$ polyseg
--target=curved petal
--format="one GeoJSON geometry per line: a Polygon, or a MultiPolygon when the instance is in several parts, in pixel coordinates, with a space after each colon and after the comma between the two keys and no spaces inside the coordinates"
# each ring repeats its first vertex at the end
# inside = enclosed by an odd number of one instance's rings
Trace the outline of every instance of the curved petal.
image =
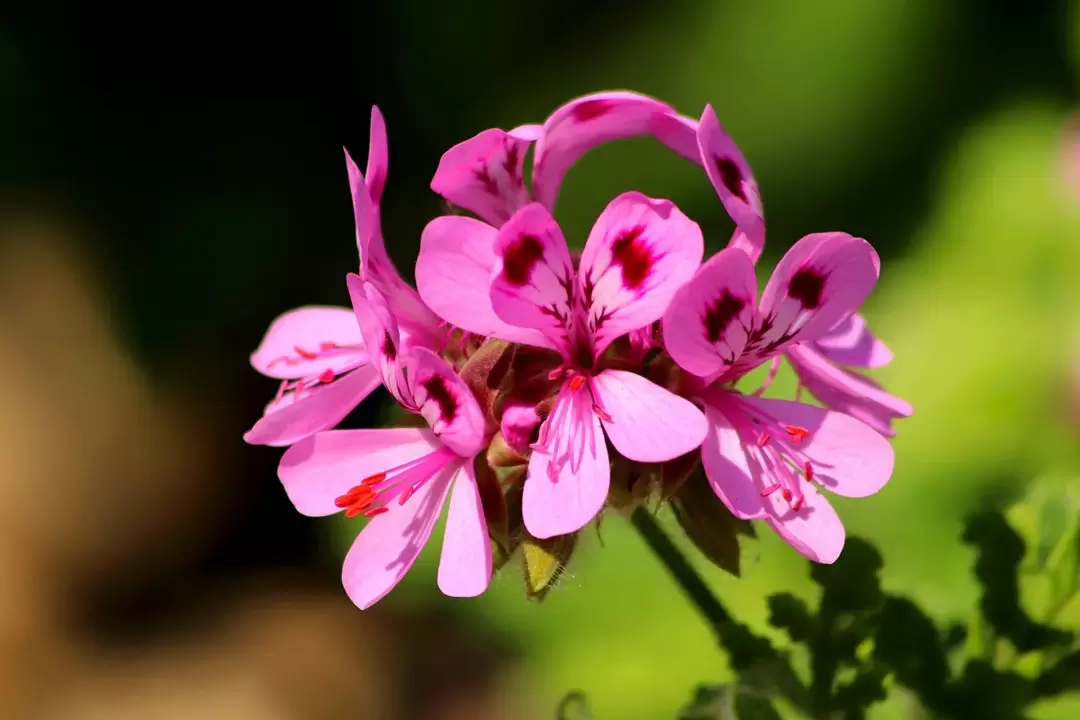
{"type": "Polygon", "coordinates": [[[415,348],[410,356],[409,373],[410,393],[419,411],[445,446],[464,457],[470,457],[480,452],[486,443],[485,418],[477,401],[468,387],[447,362],[426,348],[415,348]]]}
{"type": "Polygon", "coordinates": [[[490,583],[492,572],[492,554],[482,505],[471,462],[465,462],[457,473],[453,482],[438,573],[438,586],[444,594],[454,597],[472,597],[482,594],[490,583]]]}
{"type": "Polygon", "coordinates": [[[768,500],[771,509],[766,521],[781,538],[799,552],[815,562],[831,564],[839,557],[845,542],[845,530],[841,520],[824,495],[815,488],[807,487],[803,494],[803,502],[798,511],[793,510],[789,503],[783,500],[778,493],[773,493],[768,500]]]}
{"type": "Polygon", "coordinates": [[[603,412],[600,419],[608,439],[621,454],[631,460],[651,463],[669,460],[699,448],[707,433],[707,424],[703,413],[689,401],[672,393],[641,376],[630,372],[608,369],[591,378],[590,385],[595,400],[603,412]]]}
{"type": "Polygon", "coordinates": [[[872,334],[864,317],[858,313],[854,313],[814,342],[816,349],[833,362],[860,368],[875,368],[887,365],[893,358],[893,353],[884,343],[872,334]]]}
{"type": "Polygon", "coordinates": [[[541,346],[559,350],[566,354],[573,309],[574,268],[566,242],[561,230],[547,209],[538,203],[531,203],[517,212],[499,231],[494,247],[496,260],[490,293],[493,310],[502,321],[519,327],[539,330],[545,339],[541,346]]]}
{"type": "MultiPolygon", "coordinates": [[[[655,99],[632,92],[619,91],[595,93],[574,99],[557,109],[545,122],[534,152],[533,191],[536,199],[550,209],[554,207],[563,178],[571,166],[590,149],[609,141],[631,137],[650,132],[660,116],[676,113],[671,107],[655,99]]],[[[668,133],[675,132],[674,128],[665,128],[668,133]]]]}
{"type": "Polygon", "coordinates": [[[306,306],[289,311],[279,316],[272,322],[259,346],[251,356],[251,366],[264,375],[279,379],[293,379],[318,376],[327,371],[336,374],[365,361],[367,355],[355,316],[350,309],[324,306],[306,306]]]}
{"type": "Polygon", "coordinates": [[[300,396],[291,402],[273,404],[273,410],[262,417],[244,436],[245,441],[253,445],[287,446],[313,434],[334,427],[380,384],[380,375],[374,367],[364,366],[356,369],[329,384],[319,385],[303,390],[300,396]]]}
{"type": "Polygon", "coordinates": [[[628,192],[617,197],[605,208],[592,229],[581,258],[579,274],[579,284],[590,330],[594,335],[595,351],[598,355],[616,338],[660,319],[677,290],[691,279],[701,263],[704,247],[701,229],[669,201],[652,199],[636,192],[628,192]]]}
{"type": "Polygon", "coordinates": [[[360,609],[366,609],[383,597],[397,585],[411,567],[430,537],[450,488],[452,475],[457,469],[456,463],[447,467],[434,478],[420,486],[404,505],[392,504],[387,512],[374,518],[364,527],[346,556],[342,571],[342,583],[349,597],[360,609]]]}
{"type": "Polygon", "coordinates": [[[534,446],[523,491],[522,511],[525,527],[533,537],[542,539],[575,532],[599,514],[605,504],[610,483],[610,469],[607,449],[600,421],[592,409],[590,394],[583,389],[575,391],[565,386],[553,410],[541,428],[541,442],[534,446]]]}
{"type": "Polygon", "coordinates": [[[531,201],[523,179],[524,160],[531,142],[498,129],[489,129],[450,148],[442,157],[431,183],[431,189],[453,204],[470,211],[497,227],[504,223],[519,209],[531,201]]]}
{"type": "Polygon", "coordinates": [[[543,126],[539,124],[524,124],[511,129],[508,134],[515,138],[525,140],[530,142],[535,142],[539,138],[543,131],[543,126]]]}
{"type": "Polygon", "coordinates": [[[363,175],[349,153],[347,149],[344,149],[347,173],[350,186],[350,192],[352,200],[357,244],[362,272],[367,261],[368,247],[372,233],[377,223],[378,206],[372,200],[370,191],[363,175]]]}
{"type": "Polygon", "coordinates": [[[714,492],[735,516],[744,519],[756,519],[766,516],[765,502],[760,493],[760,488],[765,485],[755,480],[759,471],[755,462],[752,469],[746,446],[738,432],[722,411],[706,404],[705,413],[709,425],[707,434],[701,448],[702,461],[706,476],[714,492]]]}
{"type": "Polygon", "coordinates": [[[707,104],[698,126],[697,137],[700,151],[706,173],[726,210],[737,225],[737,231],[728,247],[736,247],[748,253],[752,261],[756,262],[762,251],[765,240],[765,227],[762,204],[757,184],[747,162],[733,141],[722,128],[712,107],[707,104]]]}
{"type": "Polygon", "coordinates": [[[697,135],[698,131],[698,121],[678,114],[670,113],[661,113],[654,116],[650,129],[659,141],[673,151],[698,165],[702,165],[702,160],[699,148],[697,135]]]}
{"type": "Polygon", "coordinates": [[[377,106],[373,106],[371,114],[368,157],[365,175],[368,192],[372,203],[377,207],[380,203],[388,172],[388,146],[385,121],[377,106]]]}
{"type": "Polygon", "coordinates": [[[394,398],[407,409],[415,410],[416,406],[403,372],[403,343],[396,319],[388,307],[385,298],[372,284],[364,281],[357,275],[350,273],[347,277],[347,286],[351,297],[355,315],[373,364],[381,376],[383,383],[394,398]]]}
{"type": "Polygon", "coordinates": [[[546,345],[547,341],[538,330],[509,325],[495,314],[490,293],[491,282],[497,261],[494,247],[498,231],[490,225],[476,219],[458,216],[442,216],[434,219],[424,228],[416,269],[417,284],[423,301],[448,323],[474,333],[529,345],[546,345]]]}
{"type": "Polygon", "coordinates": [[[756,398],[748,395],[740,399],[766,415],[786,425],[799,427],[808,431],[808,437],[796,446],[813,465],[813,481],[830,491],[848,497],[864,497],[874,494],[884,486],[891,476],[894,464],[894,451],[888,440],[864,423],[850,416],[795,401],[756,398]]]}
{"type": "Polygon", "coordinates": [[[293,445],[283,454],[278,469],[278,475],[289,498],[300,513],[314,517],[330,515],[340,511],[335,501],[366,478],[414,461],[436,452],[442,446],[432,432],[419,428],[390,428],[384,429],[335,430],[317,433],[293,445]]]}
{"type": "Polygon", "coordinates": [[[763,292],[759,308],[759,323],[761,330],[755,339],[758,348],[769,355],[794,342],[810,342],[823,336],[849,315],[858,310],[877,282],[879,262],[877,254],[865,240],[839,232],[807,235],[795,244],[779,262],[763,292]]]}
{"type": "Polygon", "coordinates": [[[698,377],[712,376],[732,366],[743,352],[755,323],[756,279],[752,262],[746,253],[733,248],[728,248],[716,254],[700,268],[693,278],[676,293],[663,318],[663,334],[665,347],[679,366],[698,377]]]}

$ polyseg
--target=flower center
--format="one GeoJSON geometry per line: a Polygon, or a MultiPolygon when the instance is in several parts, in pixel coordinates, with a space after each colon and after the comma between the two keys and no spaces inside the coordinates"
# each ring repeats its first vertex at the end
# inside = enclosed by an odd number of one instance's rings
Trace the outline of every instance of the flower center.
{"type": "Polygon", "coordinates": [[[370,518],[389,511],[389,505],[396,497],[399,505],[404,505],[416,491],[438,474],[447,464],[457,458],[456,454],[443,446],[431,453],[383,472],[377,473],[364,479],[346,493],[335,499],[335,505],[345,510],[345,516],[351,518],[361,514],[370,518]]]}
{"type": "Polygon", "coordinates": [[[811,436],[811,432],[806,428],[782,422],[746,402],[739,402],[740,409],[745,413],[748,421],[744,426],[739,428],[740,432],[752,434],[756,442],[746,449],[758,462],[768,483],[760,492],[762,497],[769,497],[778,491],[794,512],[798,512],[806,502],[801,482],[812,482],[814,478],[813,464],[800,447],[811,436]]]}

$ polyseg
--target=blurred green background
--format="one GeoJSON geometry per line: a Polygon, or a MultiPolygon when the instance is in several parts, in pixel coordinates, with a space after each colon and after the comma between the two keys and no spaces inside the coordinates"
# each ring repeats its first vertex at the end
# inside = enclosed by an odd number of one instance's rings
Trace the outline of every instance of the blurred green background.
{"type": "MultiPolygon", "coordinates": [[[[231,488],[200,548],[164,573],[151,569],[104,592],[91,618],[123,635],[128,625],[174,617],[176,601],[218,578],[285,566],[304,566],[333,586],[345,538],[358,528],[296,518],[273,476],[279,450],[244,447],[239,438],[274,390],[245,364],[271,317],[298,304],[348,302],[343,280],[356,261],[341,145],[365,157],[369,106],[378,103],[388,121],[391,167],[383,208],[388,247],[407,276],[423,225],[443,208],[427,186],[443,149],[483,129],[539,121],[562,101],[596,89],[629,88],[661,98],[692,116],[710,102],[754,169],[770,223],[763,272],[797,239],[808,232],[840,229],[868,239],[883,256],[882,276],[865,313],[897,358],[875,377],[914,405],[915,416],[898,424],[896,475],[878,496],[836,503],[850,531],[876,543],[885,557],[885,589],[912,596],[941,617],[966,618],[976,601],[971,552],[958,541],[965,514],[1015,498],[1036,476],[1077,477],[1080,468],[1080,183],[1069,175],[1070,144],[1079,138],[1080,14],[1077,3],[1009,1],[672,2],[663,8],[641,1],[518,5],[479,0],[466,8],[422,1],[240,13],[214,6],[159,9],[20,8],[0,28],[0,170],[5,218],[60,218],[104,289],[108,314],[149,383],[179,392],[213,435],[212,470],[231,488]]],[[[449,602],[436,597],[431,557],[383,604],[409,612],[436,604],[480,636],[493,633],[522,652],[511,686],[522,717],[547,718],[567,690],[583,690],[598,720],[671,718],[697,683],[723,680],[729,670],[707,631],[625,521],[611,515],[597,537],[587,531],[560,586],[541,605],[526,601],[515,565],[477,602],[449,602]]],[[[599,209],[627,188],[672,199],[702,225],[714,250],[725,243],[732,226],[700,170],[642,138],[602,147],[583,158],[564,184],[557,214],[572,242],[581,243],[599,209]]],[[[769,592],[811,593],[806,563],[767,532],[744,549],[744,577],[739,581],[701,566],[738,617],[763,629],[769,592]]],[[[1044,717],[1077,717],[1080,705],[1041,708],[1044,717]]],[[[364,424],[378,414],[378,401],[366,403],[351,421],[364,424]]],[[[790,393],[794,380],[782,374],[773,392],[790,393]]],[[[874,715],[897,717],[899,699],[874,715]]]]}

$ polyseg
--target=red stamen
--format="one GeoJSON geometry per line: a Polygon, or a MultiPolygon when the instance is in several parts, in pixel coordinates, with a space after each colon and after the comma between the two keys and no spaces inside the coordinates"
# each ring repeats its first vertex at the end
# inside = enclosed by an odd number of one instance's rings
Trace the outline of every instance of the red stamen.
{"type": "Polygon", "coordinates": [[[806,428],[790,425],[783,425],[783,429],[790,435],[796,444],[800,443],[808,437],[810,433],[806,428]]]}
{"type": "Polygon", "coordinates": [[[548,379],[553,381],[559,379],[564,373],[564,368],[559,367],[553,370],[548,373],[548,379]]]}
{"type": "Polygon", "coordinates": [[[763,431],[759,436],[757,440],[757,446],[762,448],[766,446],[770,440],[771,437],[768,431],[763,431]]]}
{"type": "Polygon", "coordinates": [[[385,506],[380,506],[371,508],[363,512],[364,515],[369,518],[372,518],[382,514],[388,512],[389,508],[385,506]]]}
{"type": "Polygon", "coordinates": [[[411,498],[415,491],[415,486],[409,486],[402,492],[399,498],[399,505],[403,505],[411,498]]]}
{"type": "Polygon", "coordinates": [[[805,478],[807,482],[813,481],[814,474],[813,469],[809,461],[805,461],[803,468],[805,478]]]}
{"type": "Polygon", "coordinates": [[[327,384],[333,381],[335,377],[334,371],[328,368],[322,372],[319,377],[319,382],[323,384],[327,384]]]}
{"type": "Polygon", "coordinates": [[[331,351],[336,349],[340,346],[333,342],[322,342],[320,345],[320,350],[323,352],[331,351]]]}
{"type": "Polygon", "coordinates": [[[781,492],[782,496],[784,500],[790,503],[792,500],[793,496],[791,492],[788,488],[783,488],[781,492]]]}
{"type": "Polygon", "coordinates": [[[770,495],[781,488],[780,483],[776,483],[767,487],[760,492],[761,497],[766,497],[770,495]]]}
{"type": "Polygon", "coordinates": [[[336,498],[334,502],[337,507],[342,508],[347,508],[346,516],[351,517],[367,508],[377,497],[377,493],[368,486],[361,484],[350,489],[347,493],[336,498]],[[350,516],[349,512],[354,512],[350,516]]]}
{"type": "Polygon", "coordinates": [[[378,473],[367,478],[362,481],[361,484],[362,487],[370,487],[374,485],[378,484],[382,482],[386,479],[386,473],[378,473]]]}
{"type": "Polygon", "coordinates": [[[583,375],[576,375],[571,378],[569,385],[570,390],[575,392],[581,389],[585,385],[586,379],[583,375]]]}
{"type": "Polygon", "coordinates": [[[606,422],[612,422],[611,416],[602,408],[597,404],[593,403],[592,408],[593,412],[606,422]]]}
{"type": "Polygon", "coordinates": [[[792,505],[792,512],[798,512],[804,504],[804,496],[800,495],[792,505]]]}
{"type": "Polygon", "coordinates": [[[294,346],[294,350],[298,354],[305,359],[309,360],[313,360],[317,358],[317,354],[307,351],[299,346],[294,346]]]}

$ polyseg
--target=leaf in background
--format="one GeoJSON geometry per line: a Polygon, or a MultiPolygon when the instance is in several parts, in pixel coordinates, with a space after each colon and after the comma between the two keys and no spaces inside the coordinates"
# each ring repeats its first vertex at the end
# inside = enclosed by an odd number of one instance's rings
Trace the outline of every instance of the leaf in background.
{"type": "Polygon", "coordinates": [[[713,563],[736,577],[740,576],[740,552],[738,534],[753,534],[749,522],[735,517],[717,497],[709,485],[699,466],[690,476],[669,502],[677,521],[693,544],[713,563]]]}
{"type": "Polygon", "coordinates": [[[586,697],[582,691],[575,690],[568,693],[559,703],[555,716],[556,720],[591,720],[593,717],[589,709],[586,697]]]}

